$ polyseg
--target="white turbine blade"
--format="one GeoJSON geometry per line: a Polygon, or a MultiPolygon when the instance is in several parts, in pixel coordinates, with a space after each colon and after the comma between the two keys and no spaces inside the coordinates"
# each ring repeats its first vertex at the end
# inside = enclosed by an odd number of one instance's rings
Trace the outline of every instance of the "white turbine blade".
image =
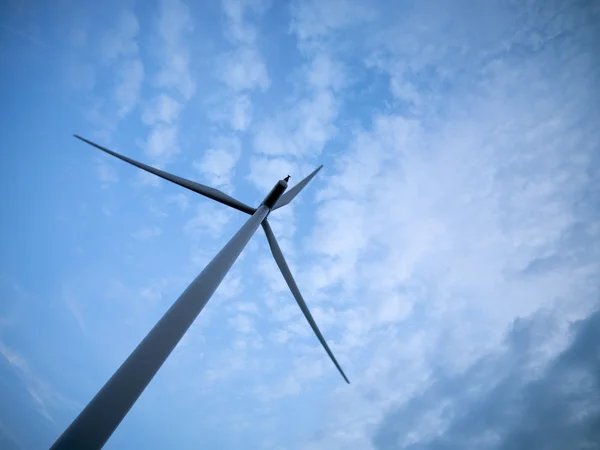
{"type": "Polygon", "coordinates": [[[255,209],[224,193],[219,190],[191,181],[169,173],[152,167],[127,157],[108,149],[77,135],[73,135],[78,139],[91,145],[110,155],[157,176],[221,203],[248,214],[253,214],[255,209]]]}
{"type": "Polygon", "coordinates": [[[292,201],[295,197],[311,180],[318,172],[324,165],[321,165],[309,175],[292,188],[283,194],[272,209],[274,210],[286,205],[292,201]]]}
{"type": "Polygon", "coordinates": [[[262,223],[263,228],[267,237],[273,256],[285,279],[291,291],[299,306],[314,332],[327,353],[335,365],[346,382],[350,384],[348,379],[330,349],[315,322],[305,302],[291,273],[269,224],[266,218],[262,223]]]}

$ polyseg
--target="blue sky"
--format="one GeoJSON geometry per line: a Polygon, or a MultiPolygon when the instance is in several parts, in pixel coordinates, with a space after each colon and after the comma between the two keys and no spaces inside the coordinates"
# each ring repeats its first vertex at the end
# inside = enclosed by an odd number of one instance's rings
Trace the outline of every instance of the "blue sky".
{"type": "Polygon", "coordinates": [[[592,1],[379,2],[327,0],[288,3],[263,0],[116,2],[61,1],[50,3],[17,0],[2,3],[0,26],[1,95],[0,182],[2,193],[0,283],[0,448],[12,449],[48,448],[209,260],[244,221],[247,216],[145,174],[72,138],[74,132],[142,161],[220,189],[255,206],[277,180],[289,173],[296,182],[322,163],[325,167],[294,203],[272,214],[270,221],[310,308],[352,384],[346,385],[311,332],[273,262],[264,236],[258,232],[203,312],[107,444],[106,448],[343,449],[587,448],[600,440],[600,360],[597,351],[600,297],[600,86],[600,5],[592,1]]]}

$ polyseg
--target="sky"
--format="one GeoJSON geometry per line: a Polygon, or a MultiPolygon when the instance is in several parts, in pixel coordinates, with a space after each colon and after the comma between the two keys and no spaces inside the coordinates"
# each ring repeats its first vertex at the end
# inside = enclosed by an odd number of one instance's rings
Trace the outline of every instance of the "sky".
{"type": "Polygon", "coordinates": [[[0,5],[0,190],[0,449],[48,449],[181,293],[248,217],[244,214],[146,174],[71,137],[76,133],[138,160],[219,189],[256,207],[276,181],[289,174],[293,185],[321,164],[325,167],[293,203],[272,213],[269,219],[307,303],[351,384],[345,383],[313,335],[273,261],[263,232],[258,231],[204,310],[108,442],[106,449],[475,449],[600,449],[600,49],[599,1],[517,0],[454,1],[266,0],[41,1],[7,0],[0,5]]]}

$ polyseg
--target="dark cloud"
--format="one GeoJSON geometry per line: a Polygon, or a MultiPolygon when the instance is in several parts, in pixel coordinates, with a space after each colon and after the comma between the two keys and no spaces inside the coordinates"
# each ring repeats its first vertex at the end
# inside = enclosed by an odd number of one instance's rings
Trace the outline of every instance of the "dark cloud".
{"type": "Polygon", "coordinates": [[[508,449],[600,449],[600,310],[571,326],[571,344],[548,364],[542,364],[545,349],[556,335],[558,320],[550,314],[539,313],[530,319],[515,321],[507,336],[505,350],[482,358],[463,374],[451,375],[439,369],[427,389],[399,407],[388,412],[378,427],[373,438],[373,444],[378,450],[397,449],[508,449]]]}

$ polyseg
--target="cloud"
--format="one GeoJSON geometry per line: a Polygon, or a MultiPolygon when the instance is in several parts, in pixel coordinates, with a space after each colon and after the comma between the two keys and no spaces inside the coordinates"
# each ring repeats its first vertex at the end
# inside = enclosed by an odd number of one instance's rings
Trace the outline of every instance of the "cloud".
{"type": "Polygon", "coordinates": [[[169,196],[167,200],[169,203],[173,203],[177,204],[177,205],[181,211],[185,211],[188,209],[190,201],[188,195],[182,193],[180,194],[175,194],[171,196],[169,196]]]}
{"type": "Polygon", "coordinates": [[[254,136],[253,146],[255,152],[273,156],[278,155],[287,155],[305,158],[313,158],[319,155],[328,143],[337,137],[338,133],[336,122],[344,97],[343,89],[349,85],[347,71],[343,62],[330,55],[327,44],[307,53],[308,57],[300,70],[296,88],[297,92],[292,98],[287,100],[290,104],[277,113],[274,117],[266,118],[259,124],[254,136]]]}
{"type": "Polygon", "coordinates": [[[223,9],[227,19],[226,35],[235,43],[246,45],[253,45],[257,39],[258,33],[256,27],[244,18],[248,12],[253,12],[257,14],[263,13],[267,7],[268,3],[261,0],[222,0],[223,9]]]}
{"type": "Polygon", "coordinates": [[[144,66],[139,53],[138,36],[140,28],[136,15],[130,10],[121,10],[116,16],[114,28],[103,31],[98,39],[93,40],[89,37],[90,31],[83,31],[79,25],[71,28],[70,44],[72,53],[67,59],[65,70],[67,82],[72,89],[87,94],[84,107],[86,119],[96,128],[94,136],[108,141],[121,121],[127,118],[138,104],[144,79],[144,66]],[[110,83],[109,91],[100,91],[105,88],[110,83]],[[111,81],[105,81],[106,77],[110,77],[111,81]]]}
{"type": "Polygon", "coordinates": [[[593,448],[600,438],[598,426],[600,419],[600,379],[600,359],[594,343],[600,338],[600,311],[574,325],[575,335],[570,345],[547,364],[542,370],[532,369],[529,364],[553,328],[552,319],[541,314],[530,319],[515,321],[505,341],[506,352],[488,355],[473,364],[469,370],[459,375],[446,374],[441,366],[434,383],[423,392],[401,406],[386,413],[374,434],[373,443],[376,449],[464,448],[481,447],[492,449],[517,449],[540,448],[551,449],[574,448],[593,448]]]}
{"type": "MultiPolygon", "coordinates": [[[[433,14],[429,3],[396,23],[395,15],[359,46],[352,35],[342,42],[336,27],[332,37],[321,29],[304,33],[321,44],[302,49],[312,62],[319,55],[332,55],[331,61],[342,60],[341,77],[327,76],[327,64],[304,64],[304,79],[313,81],[300,100],[330,96],[320,123],[326,131],[305,147],[295,131],[300,114],[271,118],[258,130],[254,144],[259,157],[290,164],[319,156],[330,161],[317,197],[317,211],[308,239],[294,241],[305,253],[297,262],[301,289],[313,291],[315,307],[333,314],[326,337],[337,344],[333,350],[353,383],[350,391],[321,390],[330,408],[315,431],[297,444],[297,448],[372,448],[372,437],[385,411],[403,411],[384,423],[398,440],[386,441],[389,448],[483,448],[488,441],[468,440],[468,423],[484,415],[476,409],[455,433],[444,434],[454,411],[466,413],[496,383],[509,385],[499,363],[488,366],[489,385],[473,393],[470,402],[447,405],[445,396],[432,389],[427,405],[420,409],[423,391],[470,373],[488,357],[494,360],[508,328],[518,319],[527,321],[549,310],[557,323],[552,334],[536,327],[541,339],[518,367],[540,371],[560,350],[568,325],[589,315],[597,306],[598,273],[596,213],[584,212],[599,192],[591,187],[593,177],[579,175],[597,170],[598,160],[591,155],[600,144],[592,124],[599,111],[587,97],[599,68],[591,60],[591,47],[580,40],[591,29],[574,25],[583,19],[556,20],[552,33],[541,25],[528,28],[547,36],[533,44],[512,29],[515,11],[486,9],[481,42],[477,37],[478,19],[469,31],[454,29],[465,9],[439,8],[433,14]],[[353,49],[369,72],[361,82],[373,82],[373,97],[356,102],[347,91],[357,87],[357,77],[343,61],[345,44],[353,49]],[[378,49],[385,57],[385,77],[370,63],[378,49]],[[413,98],[396,96],[394,79],[407,84],[413,98]],[[500,49],[499,35],[514,37],[513,52],[500,49]],[[354,116],[350,132],[340,133],[340,117],[354,116]],[[553,40],[562,25],[568,43],[553,40]],[[557,52],[574,65],[562,66],[554,56],[557,52]],[[321,67],[323,76],[307,76],[311,67],[321,67]],[[466,52],[452,53],[471,43],[466,52]]],[[[277,285],[267,306],[283,324],[273,337],[287,346],[301,345],[304,339],[286,328],[293,316],[277,300],[277,285]]],[[[448,397],[475,383],[466,379],[447,387],[448,397]]],[[[526,417],[515,403],[517,421],[527,425],[526,417]]],[[[285,380],[289,369],[279,372],[276,380],[285,380]]],[[[534,381],[518,380],[517,387],[534,381]]]]}
{"type": "Polygon", "coordinates": [[[257,53],[256,49],[248,47],[242,47],[226,57],[221,68],[222,77],[226,85],[234,91],[239,91],[255,89],[266,90],[270,83],[265,64],[257,53]]]}
{"type": "Polygon", "coordinates": [[[102,60],[106,63],[113,66],[116,80],[114,94],[114,100],[117,107],[117,118],[122,119],[128,115],[137,104],[144,76],[144,70],[142,62],[138,56],[139,52],[137,41],[139,30],[139,24],[134,12],[125,10],[120,12],[115,29],[108,31],[104,34],[100,44],[100,52],[102,60]]]}
{"type": "Polygon", "coordinates": [[[331,56],[324,53],[317,53],[311,61],[307,69],[307,79],[309,84],[318,90],[332,89],[334,91],[338,91],[348,84],[347,76],[345,67],[339,61],[335,61],[331,56]]]}
{"type": "Polygon", "coordinates": [[[231,215],[228,210],[224,210],[220,205],[204,204],[198,207],[193,217],[188,220],[184,226],[184,230],[190,237],[197,238],[204,233],[208,233],[213,239],[219,237],[223,231],[225,225],[229,222],[231,215]]]}
{"type": "MultiPolygon", "coordinates": [[[[151,132],[147,139],[145,151],[149,158],[161,161],[167,161],[175,155],[179,153],[180,149],[178,139],[178,130],[176,126],[172,125],[165,125],[161,124],[152,128],[151,132]]],[[[154,178],[158,177],[152,176],[154,178]]]]}
{"type": "Polygon", "coordinates": [[[228,321],[229,325],[239,334],[249,334],[255,332],[252,320],[249,316],[242,314],[238,314],[231,317],[228,321]]]}
{"type": "Polygon", "coordinates": [[[147,155],[156,161],[163,164],[171,162],[173,157],[180,152],[179,129],[177,125],[177,120],[186,103],[192,98],[196,90],[195,82],[191,72],[188,40],[194,29],[194,24],[188,5],[178,0],[162,0],[159,7],[158,32],[161,39],[156,53],[160,62],[158,71],[155,77],[157,87],[162,88],[164,92],[159,93],[152,102],[148,103],[142,114],[142,122],[150,127],[149,135],[147,139],[146,150],[147,155]],[[173,91],[184,99],[180,102],[166,92],[173,91]]]}
{"type": "Polygon", "coordinates": [[[96,168],[98,179],[102,182],[104,189],[109,185],[116,183],[119,179],[118,174],[116,170],[105,158],[96,158],[96,168]]]}
{"type": "Polygon", "coordinates": [[[300,40],[305,41],[322,38],[335,32],[375,18],[375,13],[373,9],[368,7],[360,2],[352,0],[338,0],[318,1],[317,0],[306,2],[294,2],[292,10],[293,16],[291,26],[292,31],[297,35],[300,40]]]}
{"type": "Polygon", "coordinates": [[[69,285],[64,285],[62,288],[61,296],[64,303],[69,311],[75,319],[80,329],[86,337],[89,337],[88,330],[86,325],[86,321],[82,312],[81,303],[77,296],[69,285]]]}
{"type": "Polygon", "coordinates": [[[161,93],[152,100],[143,110],[142,119],[143,123],[147,125],[153,125],[159,123],[171,124],[177,119],[181,111],[182,106],[180,102],[177,101],[170,96],[164,93],[161,93]]]}
{"type": "Polygon", "coordinates": [[[310,97],[299,100],[290,112],[279,117],[265,120],[259,127],[253,142],[255,152],[270,155],[297,155],[303,157],[314,157],[321,153],[327,143],[336,135],[337,129],[334,123],[338,113],[338,103],[332,93],[327,90],[323,91],[317,91],[310,97]]]}
{"type": "Polygon", "coordinates": [[[251,93],[256,90],[265,91],[270,87],[270,81],[266,64],[261,55],[257,43],[259,32],[249,16],[253,13],[258,16],[265,12],[267,8],[267,3],[262,1],[226,0],[222,4],[226,19],[224,35],[231,44],[231,49],[221,51],[216,63],[215,78],[222,84],[222,88],[214,93],[210,101],[210,109],[208,115],[211,121],[226,125],[235,131],[240,132],[246,131],[252,119],[252,100],[251,93]]]}
{"type": "Polygon", "coordinates": [[[231,114],[230,124],[233,129],[237,131],[245,131],[249,124],[251,120],[251,103],[247,95],[245,95],[235,97],[231,114]]]}
{"type": "Polygon", "coordinates": [[[5,344],[4,342],[0,341],[0,354],[10,365],[13,369],[22,379],[29,394],[36,405],[37,411],[40,414],[46,419],[53,424],[55,423],[52,413],[54,410],[66,407],[72,407],[74,404],[52,388],[43,380],[34,373],[30,366],[29,362],[20,354],[5,344]]]}
{"type": "Polygon", "coordinates": [[[252,157],[250,164],[250,172],[247,179],[250,181],[262,191],[264,191],[266,195],[273,186],[276,180],[281,179],[287,175],[296,176],[299,172],[295,163],[285,158],[276,158],[252,157]]]}
{"type": "Polygon", "coordinates": [[[195,29],[190,11],[184,2],[177,0],[161,0],[160,5],[160,14],[158,27],[162,40],[161,56],[162,62],[157,78],[158,86],[176,90],[185,100],[189,100],[195,93],[196,87],[191,73],[189,51],[186,41],[190,33],[195,29]]]}
{"type": "Polygon", "coordinates": [[[138,102],[140,94],[142,82],[144,78],[144,70],[141,60],[137,59],[127,61],[123,62],[117,70],[116,75],[118,80],[115,92],[115,100],[118,106],[118,114],[119,118],[123,118],[131,112],[138,102]]]}
{"type": "Polygon", "coordinates": [[[215,187],[228,186],[231,182],[235,166],[241,154],[240,141],[235,138],[221,138],[217,140],[215,147],[207,149],[201,159],[194,161],[193,166],[205,176],[208,180],[208,184],[215,187]]]}

